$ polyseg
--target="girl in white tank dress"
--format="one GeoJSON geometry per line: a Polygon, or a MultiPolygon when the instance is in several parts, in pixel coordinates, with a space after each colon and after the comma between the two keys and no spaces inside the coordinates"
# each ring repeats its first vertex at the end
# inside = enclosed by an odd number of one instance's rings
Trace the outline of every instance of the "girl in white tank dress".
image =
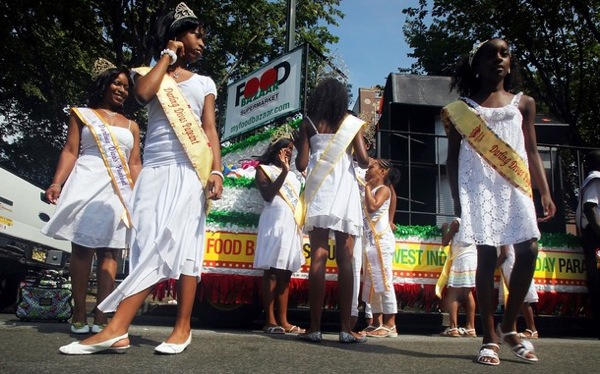
{"type": "Polygon", "coordinates": [[[296,160],[297,169],[301,172],[309,167],[305,195],[313,198],[307,202],[305,228],[310,238],[311,250],[309,278],[309,287],[311,326],[307,333],[298,335],[300,339],[312,342],[319,342],[323,339],[320,330],[325,288],[325,269],[329,248],[328,240],[331,232],[335,237],[335,253],[337,268],[338,303],[340,312],[340,327],[339,342],[350,343],[364,342],[365,338],[352,332],[351,308],[354,279],[352,264],[354,238],[362,233],[362,215],[360,207],[360,196],[352,161],[352,151],[360,166],[365,168],[368,164],[368,158],[361,128],[355,133],[349,146],[344,150],[336,149],[342,155],[333,164],[327,163],[328,172],[321,181],[314,180],[314,186],[311,185],[311,175],[317,162],[331,140],[336,134],[347,115],[348,99],[346,86],[331,77],[320,82],[312,92],[308,101],[305,119],[301,125],[296,146],[298,153],[296,160]]]}
{"type": "MultiPolygon", "coordinates": [[[[522,343],[514,328],[518,313],[532,278],[537,254],[537,240],[540,236],[533,203],[530,195],[506,180],[499,172],[504,166],[498,161],[498,171],[488,164],[460,133],[457,128],[469,122],[480,121],[459,102],[443,109],[443,114],[447,114],[455,108],[463,108],[449,122],[447,168],[456,214],[462,221],[457,240],[463,243],[475,243],[477,247],[477,292],[483,330],[483,344],[478,354],[477,362],[487,365],[500,365],[498,341],[504,341],[515,355],[524,360],[534,362],[538,360],[531,345],[522,343]],[[494,283],[493,279],[497,260],[496,245],[515,244],[515,264],[509,287],[509,296],[501,324],[495,329],[493,315],[495,307],[494,283]]],[[[556,211],[545,176],[545,172],[537,147],[535,132],[535,102],[531,97],[520,94],[514,95],[507,90],[512,89],[513,79],[519,68],[512,61],[508,44],[505,40],[494,38],[477,45],[459,65],[452,79],[451,88],[456,88],[466,104],[483,119],[491,131],[518,154],[528,167],[533,184],[540,192],[543,217],[538,220],[546,221],[553,217],[556,211]]],[[[486,136],[499,147],[503,145],[492,136],[486,136]]]]}
{"type": "MultiPolygon", "coordinates": [[[[97,309],[94,312],[94,324],[90,327],[87,322],[86,299],[92,261],[95,254],[97,258],[97,302],[99,303],[113,290],[117,269],[117,261],[118,249],[126,248],[126,236],[127,228],[123,220],[125,209],[116,191],[93,134],[88,126],[84,124],[74,110],[70,118],[66,144],[61,154],[53,182],[47,190],[46,195],[51,202],[58,205],[51,219],[41,230],[45,235],[60,239],[72,241],[72,250],[70,261],[70,268],[74,305],[71,332],[78,333],[99,332],[107,322],[107,316],[97,309]]],[[[129,71],[98,60],[95,66],[97,73],[95,88],[90,96],[89,107],[95,109],[95,115],[108,125],[114,139],[128,165],[132,180],[135,181],[141,167],[139,132],[137,124],[124,117],[120,112],[123,104],[129,94],[129,71]],[[105,66],[104,70],[98,70],[97,66],[105,66]]]]}

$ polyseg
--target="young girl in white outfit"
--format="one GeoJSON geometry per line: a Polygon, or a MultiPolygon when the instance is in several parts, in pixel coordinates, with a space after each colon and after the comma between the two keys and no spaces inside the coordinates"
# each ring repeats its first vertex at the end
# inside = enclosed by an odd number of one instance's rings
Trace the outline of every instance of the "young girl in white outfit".
{"type": "Polygon", "coordinates": [[[374,330],[366,333],[368,337],[380,338],[397,336],[395,321],[395,316],[398,310],[393,281],[392,261],[395,248],[395,238],[390,225],[389,214],[391,199],[391,187],[399,182],[400,176],[398,169],[394,168],[388,160],[372,159],[367,171],[364,198],[365,218],[363,228],[367,236],[372,235],[374,240],[366,239],[365,270],[362,297],[364,301],[371,304],[374,321],[379,321],[378,315],[383,314],[382,324],[375,326],[374,330]],[[374,272],[384,273],[381,279],[381,291],[374,289],[375,277],[372,276],[374,272]],[[373,247],[370,243],[376,243],[373,247]]]}

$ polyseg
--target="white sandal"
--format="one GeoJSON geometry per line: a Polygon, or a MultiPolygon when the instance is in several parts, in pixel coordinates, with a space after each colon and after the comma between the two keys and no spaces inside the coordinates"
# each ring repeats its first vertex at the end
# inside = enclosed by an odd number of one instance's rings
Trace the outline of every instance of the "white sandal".
{"type": "Polygon", "coordinates": [[[524,339],[539,339],[539,336],[538,331],[533,331],[529,329],[525,329],[525,331],[524,332],[518,333],[519,338],[524,339]]]}
{"type": "Polygon", "coordinates": [[[399,335],[396,331],[396,327],[395,325],[390,328],[386,328],[385,326],[381,325],[371,332],[367,332],[366,336],[374,338],[391,338],[396,337],[399,335]],[[382,334],[374,334],[378,331],[386,331],[382,334]]]}
{"type": "Polygon", "coordinates": [[[493,366],[497,366],[501,363],[497,352],[489,347],[494,347],[500,349],[498,345],[494,343],[483,343],[478,353],[477,362],[481,364],[493,366]]]}
{"type": "Polygon", "coordinates": [[[526,361],[531,362],[538,362],[539,360],[535,354],[533,345],[530,341],[526,340],[522,340],[518,343],[512,346],[507,342],[505,340],[506,337],[515,335],[519,339],[518,333],[515,331],[511,331],[504,334],[501,330],[501,325],[498,323],[496,331],[501,341],[508,344],[510,348],[513,353],[518,357],[526,361]],[[531,357],[527,356],[531,354],[531,357]]]}

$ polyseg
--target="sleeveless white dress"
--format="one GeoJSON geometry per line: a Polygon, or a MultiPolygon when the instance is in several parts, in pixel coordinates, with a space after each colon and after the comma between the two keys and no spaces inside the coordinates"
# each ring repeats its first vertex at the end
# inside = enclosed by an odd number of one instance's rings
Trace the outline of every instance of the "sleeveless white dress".
{"type": "MultiPolygon", "coordinates": [[[[41,231],[45,235],[58,239],[67,240],[78,245],[91,248],[124,248],[126,244],[126,235],[127,229],[121,218],[125,209],[115,191],[99,150],[94,138],[88,127],[84,125],[81,131],[81,145],[80,154],[72,171],[62,189],[54,215],[41,231]]],[[[133,147],[134,139],[130,129],[111,126],[111,130],[127,160],[133,147]]]]}
{"type": "MultiPolygon", "coordinates": [[[[257,241],[257,246],[254,259],[253,267],[257,269],[263,269],[267,270],[271,268],[287,270],[294,272],[298,271],[305,262],[305,258],[302,253],[302,236],[294,219],[294,214],[288,204],[278,193],[271,202],[265,202],[264,208],[261,214],[258,226],[257,241]]],[[[292,185],[298,191],[300,191],[301,184],[295,174],[290,171],[286,177],[286,181],[292,185]]],[[[270,167],[279,170],[280,174],[280,169],[270,164],[270,167]]]]}
{"type": "MultiPolygon", "coordinates": [[[[204,250],[205,220],[205,202],[206,198],[203,187],[181,144],[169,124],[156,96],[148,105],[148,128],[145,142],[143,167],[135,185],[131,200],[133,206],[130,248],[130,272],[126,279],[97,307],[105,312],[115,311],[121,300],[144,290],[164,280],[179,279],[181,274],[195,276],[200,280],[204,250]]],[[[216,96],[216,87],[211,78],[194,74],[191,78],[178,84],[197,119],[201,118],[205,96],[212,94],[216,96]]]]}
{"type": "MultiPolygon", "coordinates": [[[[350,145],[334,167],[332,171],[319,186],[312,200],[308,203],[304,228],[305,232],[310,232],[314,227],[326,228],[356,236],[362,235],[362,213],[360,195],[351,153],[353,145],[350,145]]],[[[310,156],[308,166],[308,174],[312,170],[331,139],[336,134],[321,134],[313,127],[317,133],[310,138],[310,156]]],[[[310,196],[314,193],[307,188],[304,196],[310,196]]]]}
{"type": "MultiPolygon", "coordinates": [[[[479,245],[497,246],[507,244],[515,244],[534,238],[540,238],[533,200],[523,192],[512,185],[486,162],[471,146],[467,141],[461,141],[459,157],[459,192],[461,208],[461,226],[455,239],[462,243],[473,243],[479,245]]],[[[523,93],[516,94],[511,103],[501,108],[491,108],[483,107],[469,99],[465,99],[467,103],[479,113],[492,131],[512,147],[523,159],[527,163],[528,161],[522,129],[523,117],[517,106],[523,93]]]]}

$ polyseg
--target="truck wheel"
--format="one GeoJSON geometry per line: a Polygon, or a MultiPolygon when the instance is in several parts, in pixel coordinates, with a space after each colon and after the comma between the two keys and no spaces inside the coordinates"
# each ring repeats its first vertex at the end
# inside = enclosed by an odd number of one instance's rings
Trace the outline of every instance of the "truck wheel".
{"type": "Polygon", "coordinates": [[[224,328],[244,328],[251,327],[256,320],[260,317],[261,307],[257,304],[224,304],[214,303],[206,299],[201,301],[196,300],[194,311],[195,317],[199,320],[200,324],[207,327],[224,328]]]}

